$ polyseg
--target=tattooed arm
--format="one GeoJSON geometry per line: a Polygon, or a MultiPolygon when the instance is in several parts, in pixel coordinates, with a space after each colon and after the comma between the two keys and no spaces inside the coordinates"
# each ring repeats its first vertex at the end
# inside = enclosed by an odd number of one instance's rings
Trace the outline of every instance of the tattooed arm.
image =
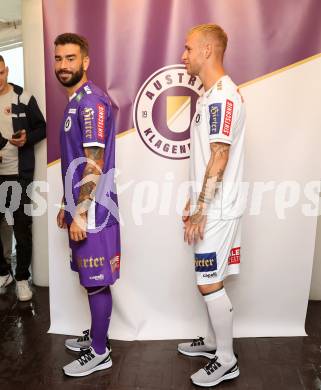
{"type": "Polygon", "coordinates": [[[84,149],[87,160],[83,173],[83,177],[77,204],[76,212],[72,223],[70,227],[70,238],[75,241],[79,241],[86,238],[87,212],[95,195],[96,188],[104,163],[104,148],[98,147],[86,147],[84,149]]]}
{"type": "MultiPolygon", "coordinates": [[[[218,188],[218,184],[222,181],[225,168],[227,164],[229,155],[229,151],[230,145],[223,143],[210,143],[211,151],[211,156],[206,169],[203,182],[202,190],[199,196],[197,205],[197,209],[202,211],[206,211],[207,205],[213,200],[218,188]]],[[[199,215],[198,210],[192,217],[192,223],[197,223],[197,215],[199,215]]]]}
{"type": "Polygon", "coordinates": [[[218,184],[222,181],[225,168],[228,162],[230,145],[225,143],[218,143],[214,142],[210,144],[211,150],[211,156],[206,169],[203,182],[202,190],[199,196],[197,204],[197,208],[193,215],[188,220],[185,224],[185,230],[184,239],[190,244],[197,242],[199,238],[203,239],[204,231],[206,223],[206,214],[207,206],[214,198],[218,188],[218,184]]]}

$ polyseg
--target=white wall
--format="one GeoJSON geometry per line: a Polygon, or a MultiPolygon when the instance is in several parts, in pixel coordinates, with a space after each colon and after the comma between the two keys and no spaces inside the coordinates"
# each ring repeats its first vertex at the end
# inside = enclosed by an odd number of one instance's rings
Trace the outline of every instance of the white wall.
{"type": "MultiPolygon", "coordinates": [[[[41,0],[24,0],[22,3],[22,28],[24,51],[25,77],[25,88],[36,97],[38,104],[45,116],[45,83],[44,60],[43,26],[42,13],[42,4],[41,0]]],[[[34,217],[33,230],[33,260],[32,267],[34,284],[41,286],[49,286],[48,257],[48,223],[47,213],[40,217],[34,217]]],[[[36,159],[35,180],[47,181],[47,165],[46,142],[45,140],[36,145],[36,159]]]]}
{"type": "Polygon", "coordinates": [[[7,50],[3,50],[0,46],[0,54],[4,57],[5,62],[9,69],[8,81],[21,86],[24,87],[24,68],[23,51],[23,47],[17,47],[7,50]]]}

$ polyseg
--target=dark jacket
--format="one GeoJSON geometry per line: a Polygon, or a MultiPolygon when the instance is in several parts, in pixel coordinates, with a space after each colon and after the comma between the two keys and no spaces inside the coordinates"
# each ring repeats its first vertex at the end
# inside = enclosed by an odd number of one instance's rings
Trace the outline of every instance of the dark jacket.
{"type": "MultiPolygon", "coordinates": [[[[18,172],[20,177],[27,179],[32,179],[34,174],[35,160],[34,149],[34,145],[46,137],[46,123],[37,103],[36,99],[22,88],[14,84],[11,84],[15,95],[14,100],[12,103],[11,108],[13,131],[14,133],[25,128],[26,132],[26,142],[24,146],[18,148],[18,172]]],[[[8,141],[1,137],[0,138],[0,149],[4,147],[8,141]]]]}

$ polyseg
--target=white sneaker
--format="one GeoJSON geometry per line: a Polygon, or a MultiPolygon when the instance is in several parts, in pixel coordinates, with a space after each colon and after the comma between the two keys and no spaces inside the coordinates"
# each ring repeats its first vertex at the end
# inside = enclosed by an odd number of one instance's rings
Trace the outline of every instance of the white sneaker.
{"type": "Polygon", "coordinates": [[[105,353],[101,355],[95,353],[94,349],[91,347],[88,349],[82,350],[78,359],[75,360],[69,364],[63,367],[63,370],[66,375],[75,377],[79,377],[88,375],[96,371],[106,369],[112,367],[112,362],[108,348],[105,353]]]}
{"type": "Polygon", "coordinates": [[[182,343],[181,342],[178,346],[178,351],[182,354],[189,356],[203,356],[208,358],[211,359],[215,357],[216,351],[215,347],[206,344],[204,340],[206,339],[203,337],[198,337],[197,339],[193,339],[192,342],[182,343]]]}
{"type": "Polygon", "coordinates": [[[4,276],[0,276],[0,288],[3,288],[7,286],[11,283],[12,283],[13,279],[12,275],[10,273],[4,276]]]}
{"type": "MultiPolygon", "coordinates": [[[[65,347],[70,350],[72,351],[79,352],[83,349],[85,348],[86,349],[90,348],[92,341],[91,337],[90,336],[90,330],[88,329],[83,331],[83,336],[81,336],[77,338],[66,339],[65,342],[65,347]]],[[[106,340],[106,347],[108,348],[109,352],[111,352],[111,348],[108,337],[107,335],[106,340]]]]}
{"type": "Polygon", "coordinates": [[[223,381],[233,379],[239,376],[240,372],[239,371],[237,359],[235,357],[235,360],[229,364],[224,364],[219,361],[216,355],[215,358],[210,360],[205,366],[205,367],[196,372],[191,377],[193,384],[203,387],[211,387],[217,385],[223,381]]]}
{"type": "Polygon", "coordinates": [[[20,301],[27,301],[32,299],[33,294],[27,280],[16,281],[16,290],[17,296],[20,301]]]}

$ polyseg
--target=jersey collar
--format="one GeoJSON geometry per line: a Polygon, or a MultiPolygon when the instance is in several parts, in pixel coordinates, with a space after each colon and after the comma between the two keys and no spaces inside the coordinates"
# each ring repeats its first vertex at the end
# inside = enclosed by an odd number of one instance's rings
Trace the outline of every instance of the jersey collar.
{"type": "Polygon", "coordinates": [[[229,78],[229,76],[225,74],[226,75],[221,76],[209,90],[205,92],[204,96],[207,98],[209,98],[213,92],[217,87],[218,84],[222,82],[223,79],[229,78]]]}
{"type": "Polygon", "coordinates": [[[88,80],[80,86],[69,98],[69,103],[72,100],[76,97],[80,100],[85,93],[85,87],[90,85],[91,82],[92,81],[88,80]]]}

